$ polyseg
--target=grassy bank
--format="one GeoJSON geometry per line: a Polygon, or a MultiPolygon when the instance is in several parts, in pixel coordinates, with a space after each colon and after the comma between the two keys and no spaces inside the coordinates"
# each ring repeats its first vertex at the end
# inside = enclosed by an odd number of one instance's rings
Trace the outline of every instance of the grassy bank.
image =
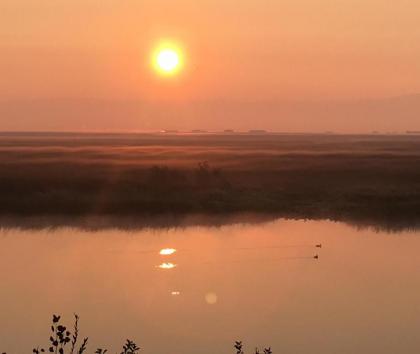
{"type": "Polygon", "coordinates": [[[10,134],[2,136],[0,147],[0,215],[28,216],[53,215],[82,216],[86,215],[139,216],[198,213],[203,214],[223,214],[248,212],[274,214],[282,217],[318,219],[323,218],[364,223],[416,225],[420,222],[420,139],[416,137],[365,136],[279,135],[254,136],[250,135],[97,135],[47,134],[31,135],[10,134]]]}

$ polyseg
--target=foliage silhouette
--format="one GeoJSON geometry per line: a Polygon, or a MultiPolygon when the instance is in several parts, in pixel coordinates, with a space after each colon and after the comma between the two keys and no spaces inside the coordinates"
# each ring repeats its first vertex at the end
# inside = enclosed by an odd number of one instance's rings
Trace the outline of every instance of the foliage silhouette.
{"type": "MultiPolygon", "coordinates": [[[[48,352],[56,354],[70,354],[76,352],[79,354],[83,354],[87,351],[88,337],[83,339],[78,349],[77,348],[77,344],[79,337],[79,317],[76,313],[74,316],[75,319],[73,329],[73,333],[60,323],[61,316],[57,315],[53,315],[51,329],[51,334],[49,338],[49,343],[48,352]]],[[[123,346],[121,354],[138,354],[140,350],[136,343],[128,339],[123,346]]],[[[39,346],[33,349],[33,354],[47,353],[45,349],[39,346]]],[[[95,352],[95,354],[103,354],[107,353],[107,350],[98,348],[95,352]]]]}
{"type": "MultiPolygon", "coordinates": [[[[243,348],[243,344],[242,341],[235,341],[234,345],[235,351],[236,349],[236,354],[244,354],[243,348]]],[[[272,352],[271,347],[267,348],[264,348],[263,351],[264,354],[272,354],[272,352]]],[[[260,352],[259,348],[255,348],[255,354],[260,354],[260,352]]]]}
{"type": "MultiPolygon", "coordinates": [[[[73,353],[76,349],[79,336],[79,331],[78,327],[79,323],[79,315],[74,314],[75,321],[74,319],[73,333],[60,323],[61,316],[57,315],[53,315],[51,329],[51,333],[49,340],[50,344],[48,350],[51,353],[58,354],[73,353]],[[70,349],[66,352],[67,347],[70,349]],[[66,346],[70,343],[70,347],[66,346]]],[[[127,339],[120,354],[139,354],[140,349],[134,341],[127,339]]],[[[82,340],[77,353],[82,354],[87,351],[88,337],[87,337],[82,340]]],[[[242,341],[235,341],[234,346],[237,354],[244,354],[242,341]]],[[[46,352],[44,348],[37,347],[32,350],[33,354],[40,354],[46,352]]],[[[94,354],[106,354],[109,350],[99,348],[95,350],[94,354]]],[[[271,347],[263,349],[263,354],[272,354],[271,347]]],[[[259,348],[256,348],[255,354],[260,354],[259,348]]],[[[4,351],[0,354],[6,354],[4,351]]]]}
{"type": "Polygon", "coordinates": [[[244,354],[243,350],[241,349],[243,349],[243,345],[241,341],[235,341],[234,347],[236,350],[236,354],[244,354]]]}

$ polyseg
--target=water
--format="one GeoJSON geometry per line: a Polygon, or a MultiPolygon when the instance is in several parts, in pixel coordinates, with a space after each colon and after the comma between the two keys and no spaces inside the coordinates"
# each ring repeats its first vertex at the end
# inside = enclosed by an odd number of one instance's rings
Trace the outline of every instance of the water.
{"type": "Polygon", "coordinates": [[[420,234],[413,232],[390,234],[367,229],[359,230],[343,224],[328,222],[279,221],[259,225],[240,225],[217,228],[193,227],[183,229],[130,231],[111,230],[88,232],[70,228],[48,231],[0,230],[0,350],[9,353],[30,353],[35,345],[48,345],[50,317],[54,313],[61,314],[66,324],[71,325],[74,311],[81,316],[81,335],[90,337],[90,353],[99,346],[116,353],[126,338],[134,339],[143,349],[143,353],[164,354],[195,354],[234,353],[233,340],[244,340],[248,354],[256,347],[271,346],[275,353],[321,353],[325,354],[386,353],[418,353],[420,348],[420,234]],[[162,248],[174,248],[177,252],[167,255],[158,254],[162,248]]]}

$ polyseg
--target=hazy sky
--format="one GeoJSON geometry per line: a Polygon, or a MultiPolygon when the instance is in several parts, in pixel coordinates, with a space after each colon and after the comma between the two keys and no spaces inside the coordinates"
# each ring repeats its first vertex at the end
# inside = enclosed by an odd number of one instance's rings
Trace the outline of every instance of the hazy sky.
{"type": "MultiPolygon", "coordinates": [[[[254,102],[255,115],[262,102],[270,102],[272,109],[260,111],[268,121],[265,127],[283,130],[299,129],[292,122],[277,120],[278,111],[273,102],[308,101],[348,101],[383,98],[420,92],[420,1],[414,0],[385,1],[381,0],[178,0],[0,0],[0,96],[1,104],[0,129],[77,129],[83,126],[103,130],[119,128],[108,113],[101,122],[97,102],[130,101],[141,102],[149,118],[138,116],[138,124],[124,122],[125,106],[121,111],[121,129],[159,128],[166,120],[161,118],[155,128],[153,121],[153,111],[166,116],[168,125],[181,128],[194,125],[212,128],[211,110],[220,111],[220,100],[225,105],[243,103],[247,107],[254,102]],[[164,38],[174,39],[184,48],[186,59],[185,69],[177,78],[161,79],[150,67],[150,56],[154,47],[164,38]],[[45,101],[63,102],[63,110],[74,105],[75,116],[70,119],[52,115],[42,120],[41,112],[32,119],[22,117],[34,108],[21,103],[19,113],[9,102],[35,101],[45,101]],[[181,104],[189,109],[188,117],[172,105],[169,113],[160,102],[181,104]],[[94,100],[90,112],[92,122],[79,105],[80,100],[94,100]],[[206,107],[205,114],[195,107],[206,107]]],[[[393,129],[415,128],[415,121],[408,120],[402,128],[394,117],[388,117],[393,129]]],[[[242,128],[239,116],[248,112],[235,108],[235,128],[242,128]]],[[[252,126],[254,118],[244,118],[244,129],[252,126]]],[[[341,125],[333,120],[331,130],[340,130],[341,125]]],[[[371,129],[355,124],[350,130],[371,129]]],[[[312,125],[315,130],[318,124],[315,120],[312,125]]],[[[319,129],[327,129],[320,123],[319,129]]]]}

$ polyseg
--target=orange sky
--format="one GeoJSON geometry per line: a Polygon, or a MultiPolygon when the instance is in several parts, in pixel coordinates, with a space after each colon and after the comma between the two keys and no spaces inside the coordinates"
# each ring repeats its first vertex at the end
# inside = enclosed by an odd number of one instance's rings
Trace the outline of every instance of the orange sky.
{"type": "MultiPolygon", "coordinates": [[[[402,0],[395,2],[380,0],[243,0],[239,1],[205,0],[71,0],[1,0],[0,8],[0,100],[7,101],[90,99],[112,101],[136,100],[148,103],[175,102],[187,105],[197,102],[225,102],[326,101],[373,99],[420,93],[420,2],[416,0],[402,0]],[[161,79],[150,69],[149,60],[153,47],[163,38],[172,38],[182,44],[186,53],[185,70],[177,78],[161,79]]],[[[34,118],[34,122],[26,121],[29,129],[36,129],[39,122],[34,118]]],[[[0,129],[12,128],[9,123],[1,122],[4,118],[0,118],[0,129]]],[[[75,129],[80,125],[73,127],[63,120],[62,129],[75,129]]],[[[198,121],[196,125],[212,127],[208,121],[198,121]]],[[[109,129],[106,120],[98,129],[109,129]]],[[[146,128],[140,119],[137,129],[146,128]]],[[[253,122],[247,121],[246,128],[253,122]]]]}

